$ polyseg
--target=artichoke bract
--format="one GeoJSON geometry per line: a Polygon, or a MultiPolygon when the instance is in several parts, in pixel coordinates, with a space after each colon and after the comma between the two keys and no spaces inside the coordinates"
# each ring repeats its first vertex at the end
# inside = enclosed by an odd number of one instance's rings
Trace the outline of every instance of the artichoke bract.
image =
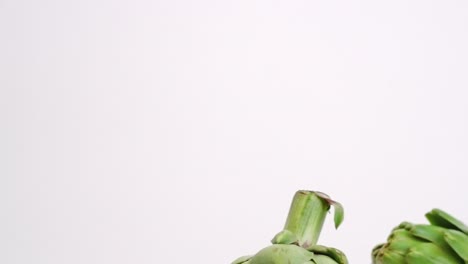
{"type": "Polygon", "coordinates": [[[321,192],[300,190],[295,193],[285,225],[282,231],[275,235],[271,241],[272,245],[262,249],[254,255],[240,257],[231,263],[234,264],[348,264],[347,258],[343,252],[335,248],[317,245],[317,242],[327,214],[332,205],[334,208],[334,220],[336,229],[342,223],[344,216],[344,211],[341,204],[333,200],[327,195],[321,192]]]}
{"type": "Polygon", "coordinates": [[[468,264],[468,227],[463,223],[451,215],[439,209],[434,209],[425,215],[430,224],[414,224],[407,222],[403,222],[392,230],[388,238],[386,243],[380,244],[373,248],[372,253],[372,264],[431,264],[435,263],[440,264],[468,264]]]}

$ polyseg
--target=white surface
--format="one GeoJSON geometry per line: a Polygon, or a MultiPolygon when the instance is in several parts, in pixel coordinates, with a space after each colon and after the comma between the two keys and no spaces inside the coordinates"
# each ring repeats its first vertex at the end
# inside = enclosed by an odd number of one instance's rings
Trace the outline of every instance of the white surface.
{"type": "Polygon", "coordinates": [[[320,242],[346,251],[351,263],[370,263],[370,250],[376,244],[385,240],[389,230],[403,220],[424,222],[423,214],[434,207],[440,207],[467,221],[468,127],[468,5],[466,1],[238,1],[41,1],[1,0],[0,5],[0,125],[0,263],[61,263],[228,263],[238,256],[254,252],[267,245],[272,236],[282,228],[293,193],[298,189],[322,190],[344,204],[346,212],[344,225],[334,232],[331,217],[327,221],[320,242]]]}

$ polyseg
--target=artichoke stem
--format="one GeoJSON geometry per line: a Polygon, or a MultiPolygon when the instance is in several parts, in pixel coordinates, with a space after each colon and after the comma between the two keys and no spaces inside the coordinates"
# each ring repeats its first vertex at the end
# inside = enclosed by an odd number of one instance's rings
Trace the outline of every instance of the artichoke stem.
{"type": "Polygon", "coordinates": [[[327,213],[330,207],[329,203],[312,191],[297,191],[292,201],[284,229],[290,231],[296,235],[298,239],[299,246],[306,248],[312,245],[316,245],[327,213]]]}

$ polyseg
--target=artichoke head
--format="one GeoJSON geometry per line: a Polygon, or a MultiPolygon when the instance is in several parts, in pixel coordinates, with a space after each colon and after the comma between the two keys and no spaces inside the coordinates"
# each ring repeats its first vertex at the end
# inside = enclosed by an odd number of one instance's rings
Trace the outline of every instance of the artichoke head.
{"type": "Polygon", "coordinates": [[[468,264],[468,227],[456,218],[445,212],[439,209],[434,209],[426,214],[429,224],[414,224],[407,222],[403,222],[398,226],[394,228],[388,238],[386,243],[377,245],[372,251],[372,264],[418,264],[422,263],[429,264],[435,263],[440,264],[468,264]]]}
{"type": "Polygon", "coordinates": [[[284,229],[280,232],[271,240],[272,244],[262,249],[254,255],[241,257],[235,260],[232,264],[348,264],[347,259],[344,253],[337,249],[316,244],[327,212],[333,205],[335,209],[335,225],[336,229],[341,223],[344,215],[342,206],[324,193],[311,191],[297,191],[293,199],[284,229]]]}

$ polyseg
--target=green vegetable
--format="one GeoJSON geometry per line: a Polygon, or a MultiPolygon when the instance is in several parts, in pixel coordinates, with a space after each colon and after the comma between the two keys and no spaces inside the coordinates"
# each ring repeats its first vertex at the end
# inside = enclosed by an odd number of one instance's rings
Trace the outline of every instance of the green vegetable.
{"type": "Polygon", "coordinates": [[[348,264],[347,259],[343,252],[334,248],[317,245],[318,240],[326,215],[330,208],[330,206],[334,206],[334,220],[336,229],[340,225],[343,220],[344,214],[343,207],[337,202],[331,200],[329,196],[321,192],[307,191],[297,191],[293,199],[284,229],[275,236],[271,241],[273,245],[266,247],[254,255],[241,257],[235,260],[232,264],[335,264],[348,264]]]}
{"type": "Polygon", "coordinates": [[[404,222],[393,229],[386,243],[377,245],[372,251],[372,258],[373,264],[436,264],[468,264],[468,227],[454,217],[439,209],[434,209],[425,215],[430,224],[415,224],[404,222]]]}

